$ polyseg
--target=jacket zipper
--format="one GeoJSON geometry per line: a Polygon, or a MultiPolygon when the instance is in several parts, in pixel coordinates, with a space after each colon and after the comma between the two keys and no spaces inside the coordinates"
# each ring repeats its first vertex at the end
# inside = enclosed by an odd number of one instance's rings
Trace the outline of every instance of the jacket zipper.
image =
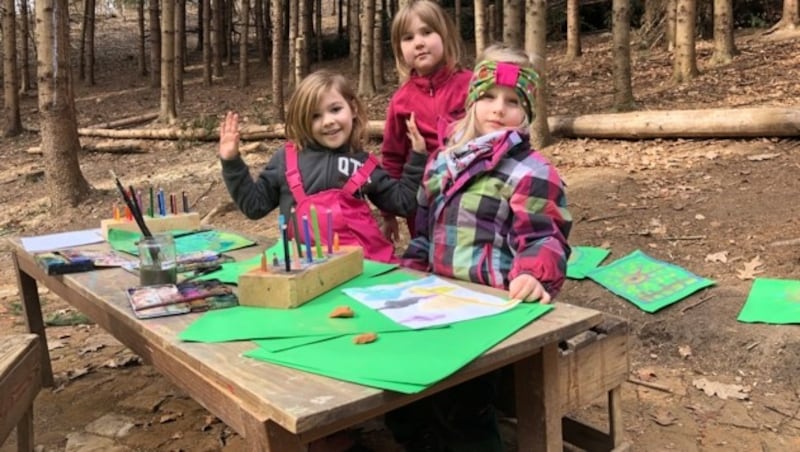
{"type": "Polygon", "coordinates": [[[432,80],[429,80],[429,93],[430,97],[433,97],[434,95],[434,88],[432,80]]]}

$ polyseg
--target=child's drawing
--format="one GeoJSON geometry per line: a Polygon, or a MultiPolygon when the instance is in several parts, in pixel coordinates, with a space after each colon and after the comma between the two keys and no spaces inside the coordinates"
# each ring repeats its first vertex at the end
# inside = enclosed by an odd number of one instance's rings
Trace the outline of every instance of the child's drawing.
{"type": "Polygon", "coordinates": [[[418,280],[395,284],[358,288],[344,289],[345,293],[367,306],[379,311],[400,324],[417,329],[452,323],[500,313],[514,307],[518,302],[467,289],[434,276],[418,280]]]}

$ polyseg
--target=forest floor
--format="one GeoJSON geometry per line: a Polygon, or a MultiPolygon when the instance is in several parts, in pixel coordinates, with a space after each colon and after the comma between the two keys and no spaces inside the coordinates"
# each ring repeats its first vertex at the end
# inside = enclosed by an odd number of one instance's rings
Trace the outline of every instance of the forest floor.
{"type": "MultiPolygon", "coordinates": [[[[769,451],[800,450],[800,327],[740,323],[735,320],[751,288],[751,276],[800,280],[800,139],[796,138],[611,140],[563,139],[541,151],[557,166],[568,185],[569,206],[575,220],[570,243],[603,247],[612,251],[607,263],[638,249],[715,281],[715,285],[651,315],[588,280],[567,282],[559,299],[630,319],[631,380],[646,380],[662,390],[627,382],[623,388],[624,431],[636,451],[753,450],[769,451]],[[745,399],[711,397],[693,385],[696,379],[741,386],[745,399]],[[755,272],[740,273],[756,259],[762,262],[755,272]]],[[[40,450],[70,450],[241,450],[244,440],[148,366],[141,364],[126,348],[45,289],[42,294],[57,387],[40,392],[35,407],[35,429],[40,450]],[[107,443],[87,440],[109,425],[128,434],[107,443]]],[[[215,143],[187,141],[140,141],[146,153],[121,154],[84,152],[80,155],[81,169],[95,191],[73,211],[53,215],[46,197],[41,156],[27,152],[40,139],[34,131],[2,142],[3,158],[0,162],[0,236],[28,236],[54,231],[97,227],[117,200],[109,174],[111,168],[127,183],[187,192],[194,209],[205,215],[216,209],[212,224],[238,231],[275,237],[276,214],[251,222],[235,210],[221,181],[215,143]]],[[[708,67],[712,50],[708,42],[698,43],[699,76],[691,84],[672,85],[670,53],[659,49],[633,50],[633,89],[639,110],[656,110],[799,105],[800,91],[800,36],[777,39],[761,35],[762,30],[740,30],[736,42],[741,52],[729,66],[708,67]]],[[[159,91],[137,76],[135,23],[132,19],[98,18],[96,86],[74,81],[79,125],[85,126],[158,110],[159,91]]],[[[563,41],[549,46],[550,114],[575,115],[610,111],[612,100],[610,34],[584,36],[582,58],[565,61],[563,41]]],[[[237,87],[238,66],[228,67],[211,88],[201,88],[200,53],[193,51],[186,77],[186,100],[178,112],[187,125],[214,127],[226,110],[236,109],[249,124],[269,121],[269,70],[255,62],[249,88],[237,87]]],[[[9,250],[5,244],[0,269],[0,333],[25,331],[9,250]]],[[[379,95],[367,100],[371,119],[381,119],[396,81],[388,57],[385,64],[388,80],[379,95]]],[[[22,98],[23,123],[30,129],[39,128],[35,95],[22,98]]],[[[269,151],[256,151],[245,156],[254,171],[263,165],[280,142],[266,142],[269,151]]],[[[363,433],[364,441],[378,450],[391,450],[384,431],[363,433]]],[[[574,414],[590,421],[603,422],[603,400],[574,414]]],[[[350,74],[350,63],[344,59],[321,64],[350,74]]],[[[15,450],[13,435],[0,451],[15,450]]],[[[102,141],[84,138],[84,144],[102,141]]]]}

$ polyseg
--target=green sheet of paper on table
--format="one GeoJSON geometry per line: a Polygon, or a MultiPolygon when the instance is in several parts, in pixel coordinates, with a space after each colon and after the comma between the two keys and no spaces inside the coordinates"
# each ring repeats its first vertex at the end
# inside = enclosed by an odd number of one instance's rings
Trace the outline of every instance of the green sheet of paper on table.
{"type": "MultiPolygon", "coordinates": [[[[254,245],[255,242],[237,234],[225,231],[211,230],[205,230],[175,237],[176,254],[186,254],[203,251],[213,251],[222,253],[254,245]]],[[[138,255],[138,249],[136,244],[142,237],[141,233],[111,228],[108,234],[108,241],[113,249],[134,255],[138,255]]],[[[188,231],[170,231],[174,234],[180,234],[188,231]]]]}
{"type": "Polygon", "coordinates": [[[403,272],[393,272],[375,277],[359,276],[295,309],[276,309],[242,306],[205,313],[185,329],[179,336],[180,340],[200,342],[222,342],[255,339],[329,335],[354,334],[371,331],[393,331],[409,329],[394,322],[382,314],[365,306],[341,292],[344,287],[361,287],[374,284],[387,284],[412,280],[419,277],[403,272]],[[330,319],[328,316],[333,309],[342,305],[350,306],[356,314],[353,319],[330,319]]]}
{"type": "Polygon", "coordinates": [[[800,324],[800,281],[762,278],[758,278],[754,281],[747,299],[740,312],[737,320],[746,323],[793,324],[800,324]]]}
{"type": "Polygon", "coordinates": [[[638,250],[626,256],[590,272],[587,276],[610,291],[631,302],[639,308],[647,312],[653,313],[684,298],[700,289],[714,284],[714,281],[700,277],[678,266],[655,259],[638,250]]]}
{"type": "Polygon", "coordinates": [[[277,352],[270,352],[260,348],[245,352],[245,356],[335,378],[366,385],[408,393],[418,392],[453,373],[499,342],[540,316],[553,309],[553,305],[523,304],[511,310],[495,315],[452,324],[445,328],[378,333],[378,341],[364,345],[355,345],[351,334],[277,352]]]}
{"type": "Polygon", "coordinates": [[[610,251],[602,248],[583,246],[573,246],[571,252],[567,265],[567,270],[566,277],[573,279],[585,279],[588,273],[596,269],[599,265],[610,253],[610,251]]]}

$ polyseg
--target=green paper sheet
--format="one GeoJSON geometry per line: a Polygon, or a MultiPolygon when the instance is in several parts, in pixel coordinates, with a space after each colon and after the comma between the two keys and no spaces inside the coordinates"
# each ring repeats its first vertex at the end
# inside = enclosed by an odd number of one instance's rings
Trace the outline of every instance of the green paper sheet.
{"type": "MultiPolygon", "coordinates": [[[[185,254],[202,251],[213,251],[221,253],[254,245],[254,242],[237,234],[225,231],[207,230],[175,238],[176,254],[185,254]]],[[[108,241],[113,249],[134,255],[138,255],[138,249],[136,243],[143,237],[140,233],[111,228],[108,234],[108,241]]],[[[186,231],[170,231],[174,234],[179,234],[186,231]]]]}
{"type": "Polygon", "coordinates": [[[678,266],[655,259],[638,250],[631,254],[590,272],[587,276],[610,291],[631,302],[639,308],[647,312],[652,313],[680,300],[703,288],[714,284],[713,280],[700,277],[678,266]]]}
{"type": "Polygon", "coordinates": [[[572,249],[567,265],[567,270],[566,277],[573,279],[582,279],[586,278],[587,274],[597,268],[602,261],[610,254],[610,251],[602,248],[583,246],[574,246],[572,249]]]}
{"type": "Polygon", "coordinates": [[[260,267],[261,263],[261,255],[257,255],[249,259],[243,261],[222,263],[220,270],[205,274],[197,278],[200,280],[217,279],[227,284],[237,285],[238,283],[239,276],[252,270],[260,267]]]}
{"type": "Polygon", "coordinates": [[[274,353],[261,349],[245,352],[245,356],[335,378],[376,387],[410,393],[417,392],[447,377],[499,342],[540,316],[553,309],[553,305],[525,304],[497,315],[452,324],[447,328],[380,333],[377,342],[365,345],[354,345],[352,334],[274,353]]]}
{"type": "Polygon", "coordinates": [[[775,279],[758,278],[754,281],[747,299],[737,319],[739,322],[750,323],[789,324],[800,324],[800,281],[775,279]]]}
{"type": "Polygon", "coordinates": [[[260,339],[252,340],[260,348],[269,352],[277,352],[328,340],[341,336],[339,335],[324,335],[322,336],[306,336],[282,338],[260,339]]]}
{"type": "Polygon", "coordinates": [[[359,276],[295,309],[276,309],[242,306],[221,310],[207,312],[186,328],[179,336],[181,340],[199,342],[222,342],[255,339],[329,335],[355,334],[371,331],[379,332],[404,330],[408,328],[394,322],[382,314],[365,306],[342,293],[341,289],[348,287],[361,287],[374,284],[387,284],[417,279],[417,276],[402,272],[393,272],[388,274],[372,277],[359,276]],[[336,306],[349,305],[357,315],[351,319],[331,319],[327,316],[336,306]]]}

